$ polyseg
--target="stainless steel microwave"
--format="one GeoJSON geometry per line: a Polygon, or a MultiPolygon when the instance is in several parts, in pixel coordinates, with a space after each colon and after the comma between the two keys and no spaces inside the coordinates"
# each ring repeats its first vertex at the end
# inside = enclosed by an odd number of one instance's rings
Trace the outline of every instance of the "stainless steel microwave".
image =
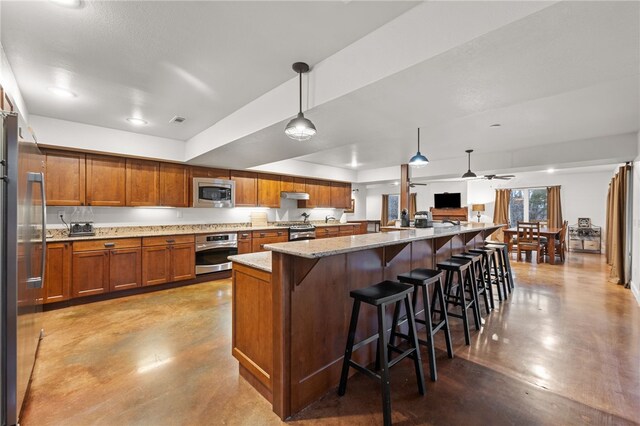
{"type": "Polygon", "coordinates": [[[230,208],[234,207],[235,197],[235,182],[230,180],[215,179],[207,178],[193,178],[193,207],[210,208],[230,208]]]}

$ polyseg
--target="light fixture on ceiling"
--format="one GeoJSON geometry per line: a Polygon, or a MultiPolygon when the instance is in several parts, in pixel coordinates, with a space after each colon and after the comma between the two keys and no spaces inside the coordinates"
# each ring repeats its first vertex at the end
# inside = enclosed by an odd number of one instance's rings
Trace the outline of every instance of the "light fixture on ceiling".
{"type": "Polygon", "coordinates": [[[496,123],[492,124],[488,127],[492,128],[496,128],[501,127],[501,124],[499,123],[496,123]]]}
{"type": "Polygon", "coordinates": [[[149,123],[145,120],[140,118],[137,118],[131,117],[126,119],[130,124],[137,126],[143,126],[149,123]]]}
{"type": "Polygon", "coordinates": [[[466,179],[475,178],[478,176],[475,173],[470,170],[470,156],[473,151],[474,150],[470,149],[465,151],[468,155],[468,171],[463,174],[462,177],[462,178],[466,179]]]}
{"type": "Polygon", "coordinates": [[[59,97],[66,98],[73,98],[77,96],[75,93],[67,89],[61,87],[55,86],[47,88],[49,91],[59,97]]]}
{"type": "Polygon", "coordinates": [[[429,161],[425,156],[421,154],[420,149],[420,128],[418,128],[418,149],[416,154],[412,157],[411,158],[409,162],[409,165],[413,167],[421,167],[426,165],[430,162],[429,161]]]}
{"type": "Polygon", "coordinates": [[[73,8],[79,8],[81,5],[82,1],[80,0],[50,0],[50,2],[64,7],[73,8]]]}
{"type": "Polygon", "coordinates": [[[555,172],[555,169],[551,168],[548,168],[547,171],[547,173],[551,174],[555,172]]]}
{"type": "Polygon", "coordinates": [[[310,69],[308,64],[301,62],[297,62],[292,65],[294,71],[299,74],[299,112],[296,117],[289,122],[286,127],[285,130],[286,135],[290,138],[299,141],[306,141],[316,134],[316,129],[313,123],[309,119],[305,118],[302,112],[302,74],[307,73],[310,69]]]}

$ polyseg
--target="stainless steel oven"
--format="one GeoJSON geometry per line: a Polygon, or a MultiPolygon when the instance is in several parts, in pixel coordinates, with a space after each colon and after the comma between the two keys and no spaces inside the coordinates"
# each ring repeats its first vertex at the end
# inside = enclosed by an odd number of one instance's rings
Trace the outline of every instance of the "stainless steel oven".
{"type": "Polygon", "coordinates": [[[196,274],[201,274],[221,271],[231,269],[232,264],[226,257],[238,254],[237,243],[237,233],[223,234],[201,235],[196,236],[196,274]]]}
{"type": "Polygon", "coordinates": [[[193,178],[193,207],[218,208],[229,208],[234,207],[235,193],[235,182],[230,180],[203,178],[193,178]]]}

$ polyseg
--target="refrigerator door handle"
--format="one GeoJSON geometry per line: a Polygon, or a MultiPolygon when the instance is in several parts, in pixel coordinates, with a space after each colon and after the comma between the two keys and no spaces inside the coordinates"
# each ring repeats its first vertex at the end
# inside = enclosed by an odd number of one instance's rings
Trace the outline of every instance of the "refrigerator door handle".
{"type": "MultiPolygon", "coordinates": [[[[27,288],[34,289],[38,289],[43,288],[44,277],[46,264],[46,196],[44,182],[44,174],[41,172],[37,173],[33,172],[29,172],[28,175],[27,180],[29,184],[36,183],[40,183],[41,193],[42,217],[41,239],[42,243],[41,258],[41,267],[40,276],[36,277],[31,277],[27,279],[27,288]]],[[[31,191],[28,191],[28,196],[31,196],[31,191]]]]}

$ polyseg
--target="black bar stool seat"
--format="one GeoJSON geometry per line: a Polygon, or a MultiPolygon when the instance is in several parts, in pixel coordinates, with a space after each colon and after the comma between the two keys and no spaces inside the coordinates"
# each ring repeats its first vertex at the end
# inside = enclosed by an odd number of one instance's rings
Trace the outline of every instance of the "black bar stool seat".
{"type": "MultiPolygon", "coordinates": [[[[414,286],[414,290],[412,302],[415,318],[415,322],[425,325],[426,329],[427,340],[418,339],[419,343],[426,346],[429,352],[430,373],[432,381],[437,381],[437,376],[434,337],[437,332],[441,330],[445,335],[448,357],[453,358],[453,348],[450,333],[450,329],[446,310],[442,308],[439,320],[433,320],[430,304],[428,287],[433,286],[432,297],[433,301],[438,301],[441,306],[445,306],[445,302],[442,283],[444,272],[436,270],[422,268],[418,268],[396,276],[400,282],[410,284],[414,286]],[[419,293],[421,294],[424,308],[422,318],[416,309],[419,293]]],[[[396,310],[393,320],[390,339],[390,344],[395,345],[395,336],[400,336],[408,340],[409,336],[397,332],[397,327],[407,320],[399,321],[399,312],[396,310]]]]}
{"type": "Polygon", "coordinates": [[[507,288],[506,281],[502,279],[498,269],[498,263],[497,258],[499,258],[499,254],[496,249],[487,247],[486,246],[480,248],[468,250],[472,253],[479,253],[483,254],[483,260],[485,264],[485,268],[487,283],[491,285],[495,284],[498,291],[498,297],[501,302],[507,298],[507,288]]]}
{"type": "Polygon", "coordinates": [[[352,367],[366,375],[379,381],[381,385],[383,408],[383,418],[385,426],[391,424],[391,408],[389,368],[406,357],[413,358],[419,393],[424,396],[425,389],[422,365],[411,299],[411,295],[414,290],[414,286],[391,281],[384,281],[366,288],[351,291],[350,295],[354,301],[343,362],[338,393],[341,397],[346,391],[349,368],[352,367]],[[386,315],[386,305],[395,304],[394,316],[399,312],[402,301],[404,302],[407,315],[410,348],[403,350],[389,344],[386,315]],[[359,313],[361,302],[377,307],[378,333],[354,345],[359,313]],[[351,360],[353,351],[377,339],[378,342],[376,368],[381,358],[381,364],[379,374],[351,360]],[[400,354],[395,358],[391,359],[392,350],[400,354]]]}

